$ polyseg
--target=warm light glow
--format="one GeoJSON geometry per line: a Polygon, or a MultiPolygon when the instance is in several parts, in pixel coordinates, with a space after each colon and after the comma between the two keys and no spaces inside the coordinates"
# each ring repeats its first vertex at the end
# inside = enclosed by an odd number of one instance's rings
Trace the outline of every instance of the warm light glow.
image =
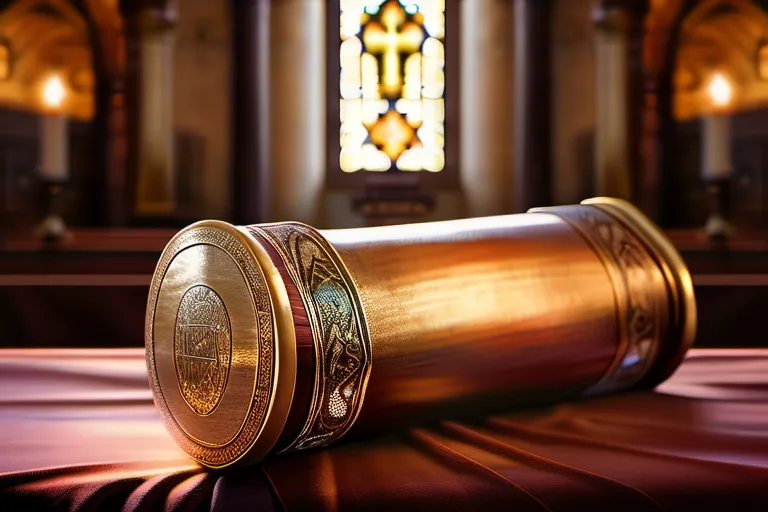
{"type": "Polygon", "coordinates": [[[713,76],[707,87],[707,92],[713,104],[718,107],[724,107],[729,105],[733,95],[733,89],[729,81],[722,74],[718,73],[713,76]]]}
{"type": "Polygon", "coordinates": [[[46,106],[52,108],[59,108],[61,105],[65,95],[65,89],[62,81],[59,76],[53,74],[45,83],[43,89],[43,100],[46,106]]]}

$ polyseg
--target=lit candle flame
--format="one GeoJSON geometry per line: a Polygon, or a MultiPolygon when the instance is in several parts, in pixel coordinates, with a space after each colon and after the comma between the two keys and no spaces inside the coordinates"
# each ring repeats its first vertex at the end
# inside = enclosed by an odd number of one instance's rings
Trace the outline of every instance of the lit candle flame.
{"type": "Polygon", "coordinates": [[[717,73],[711,79],[707,88],[707,92],[714,105],[718,107],[725,107],[730,103],[733,94],[733,90],[731,85],[724,75],[717,73]]]}
{"type": "Polygon", "coordinates": [[[46,105],[51,108],[59,108],[61,105],[65,95],[65,89],[62,81],[56,74],[47,80],[43,88],[43,100],[46,105]]]}

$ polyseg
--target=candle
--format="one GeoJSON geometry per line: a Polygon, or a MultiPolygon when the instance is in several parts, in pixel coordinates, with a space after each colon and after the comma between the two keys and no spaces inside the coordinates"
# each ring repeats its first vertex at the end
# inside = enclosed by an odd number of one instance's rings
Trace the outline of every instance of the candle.
{"type": "Polygon", "coordinates": [[[703,135],[702,176],[705,180],[709,180],[729,177],[732,171],[731,154],[731,116],[727,115],[710,115],[703,118],[703,135]]]}
{"type": "Polygon", "coordinates": [[[731,116],[727,114],[726,110],[732,99],[732,86],[722,74],[716,73],[709,82],[706,91],[715,110],[714,114],[705,116],[703,120],[702,141],[702,176],[705,181],[710,181],[728,178],[732,172],[731,153],[731,116]]]}
{"type": "Polygon", "coordinates": [[[50,181],[64,181],[68,176],[68,148],[67,121],[60,111],[65,92],[63,84],[58,76],[52,76],[45,84],[43,88],[43,100],[49,114],[42,116],[40,123],[40,143],[39,170],[40,176],[50,181]]]}

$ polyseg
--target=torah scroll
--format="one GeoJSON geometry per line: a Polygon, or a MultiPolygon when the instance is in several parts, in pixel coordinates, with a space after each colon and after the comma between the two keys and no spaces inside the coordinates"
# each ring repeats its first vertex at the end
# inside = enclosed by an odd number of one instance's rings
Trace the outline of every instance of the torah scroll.
{"type": "Polygon", "coordinates": [[[627,202],[598,197],[577,205],[535,209],[525,214],[386,227],[318,231],[304,224],[290,222],[237,227],[220,221],[202,221],[180,231],[164,249],[152,281],[146,316],[146,358],[155,402],[172,436],[190,456],[209,468],[257,462],[268,454],[328,445],[341,438],[433,419],[445,419],[634,388],[651,388],[672,374],[695,336],[696,311],[691,278],[679,254],[658,228],[627,202]]]}

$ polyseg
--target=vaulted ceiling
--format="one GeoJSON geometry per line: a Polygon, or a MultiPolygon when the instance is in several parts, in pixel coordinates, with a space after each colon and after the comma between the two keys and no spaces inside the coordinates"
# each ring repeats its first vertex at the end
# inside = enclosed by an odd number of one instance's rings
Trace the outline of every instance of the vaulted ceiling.
{"type": "MultiPolygon", "coordinates": [[[[733,86],[734,93],[733,106],[734,110],[748,110],[768,106],[768,76],[760,76],[760,48],[768,45],[768,13],[757,3],[747,0],[702,0],[684,21],[677,53],[677,68],[674,75],[675,94],[674,107],[675,118],[682,119],[705,115],[713,109],[704,90],[709,79],[716,73],[724,74],[733,86]]],[[[766,60],[763,66],[768,66],[768,52],[763,52],[762,59],[766,60]]]]}
{"type": "MultiPolygon", "coordinates": [[[[0,75],[0,106],[40,112],[43,108],[42,95],[42,85],[53,74],[59,75],[65,85],[67,92],[61,110],[67,115],[83,119],[92,118],[94,111],[94,60],[91,29],[83,14],[68,0],[16,0],[0,11],[0,44],[8,49],[0,55],[7,55],[8,63],[0,62],[0,70],[7,69],[5,76],[0,75]]],[[[105,45],[120,32],[116,0],[97,0],[79,3],[88,10],[93,23],[99,27],[97,38],[107,59],[118,60],[116,44],[105,45]]]]}

